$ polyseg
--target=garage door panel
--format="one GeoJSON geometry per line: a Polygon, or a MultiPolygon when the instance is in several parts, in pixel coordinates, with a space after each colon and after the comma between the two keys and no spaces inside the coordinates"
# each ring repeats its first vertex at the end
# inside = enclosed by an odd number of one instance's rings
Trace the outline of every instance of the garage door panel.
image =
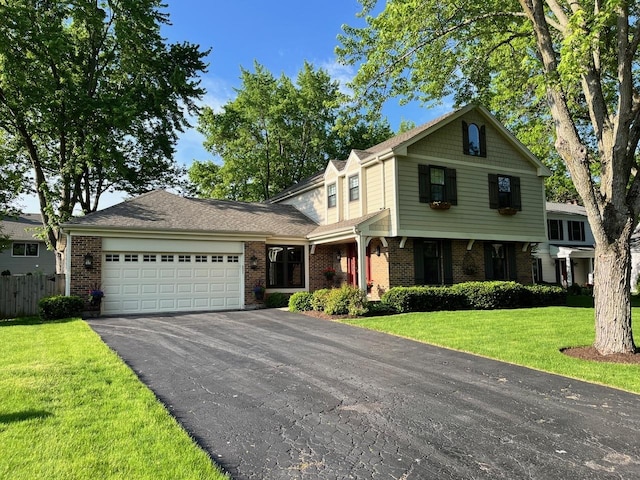
{"type": "Polygon", "coordinates": [[[241,308],[242,304],[241,285],[241,263],[238,256],[220,255],[207,255],[194,253],[188,255],[171,252],[156,255],[156,262],[149,260],[153,256],[145,252],[105,252],[105,258],[136,258],[148,260],[136,262],[106,261],[103,264],[103,287],[105,294],[103,301],[103,313],[141,313],[208,310],[241,308]]]}

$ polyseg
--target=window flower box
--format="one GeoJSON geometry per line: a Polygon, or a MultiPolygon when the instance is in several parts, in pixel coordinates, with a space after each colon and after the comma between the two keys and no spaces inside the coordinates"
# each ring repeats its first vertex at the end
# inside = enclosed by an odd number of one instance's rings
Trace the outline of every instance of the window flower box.
{"type": "Polygon", "coordinates": [[[500,208],[498,209],[498,213],[501,215],[510,216],[515,215],[518,211],[517,209],[510,207],[503,207],[505,208],[500,208]]]}
{"type": "Polygon", "coordinates": [[[433,201],[429,203],[430,208],[436,210],[447,210],[451,207],[451,203],[450,202],[440,201],[433,201]]]}

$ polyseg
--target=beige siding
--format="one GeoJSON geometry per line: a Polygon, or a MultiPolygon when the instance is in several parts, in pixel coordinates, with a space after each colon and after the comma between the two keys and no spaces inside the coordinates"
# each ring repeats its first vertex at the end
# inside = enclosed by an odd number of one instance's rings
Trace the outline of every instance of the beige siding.
{"type": "Polygon", "coordinates": [[[482,116],[473,110],[461,118],[455,120],[420,141],[415,143],[408,148],[408,155],[429,156],[444,159],[449,159],[477,165],[482,165],[496,169],[522,169],[535,172],[534,166],[505,138],[503,134],[486,121],[482,116]],[[470,156],[463,153],[462,124],[463,119],[468,123],[475,123],[479,126],[485,125],[486,131],[487,157],[470,156]]]}
{"type": "Polygon", "coordinates": [[[295,206],[299,210],[313,220],[320,224],[324,224],[326,213],[326,198],[325,187],[321,186],[309,191],[299,194],[284,201],[283,203],[295,206]]]}
{"type": "Polygon", "coordinates": [[[522,210],[513,216],[501,216],[496,209],[489,209],[488,173],[505,173],[502,170],[479,165],[452,165],[445,161],[438,162],[408,157],[399,160],[399,234],[410,232],[424,231],[426,237],[431,232],[437,232],[437,236],[450,236],[454,238],[487,239],[505,236],[516,236],[527,241],[544,241],[545,234],[543,184],[543,178],[536,176],[531,165],[527,171],[514,171],[512,166],[506,173],[521,177],[521,190],[522,210]],[[419,203],[418,178],[418,167],[419,163],[456,167],[458,204],[447,210],[432,210],[427,203],[419,203]]]}
{"type": "Polygon", "coordinates": [[[365,209],[364,214],[371,213],[384,208],[384,200],[382,172],[383,166],[379,163],[362,170],[364,171],[362,175],[364,182],[364,187],[363,191],[365,194],[365,209]]]}
{"type": "MultiPolygon", "coordinates": [[[[361,211],[360,204],[362,197],[360,194],[360,199],[352,201],[349,200],[349,177],[356,175],[360,176],[360,165],[358,161],[354,159],[350,159],[345,169],[343,179],[344,216],[343,219],[350,219],[362,216],[361,211]]],[[[360,177],[360,193],[362,193],[362,180],[360,177]]]]}
{"type": "Polygon", "coordinates": [[[339,211],[341,203],[342,193],[340,189],[340,184],[338,176],[334,171],[330,171],[326,176],[325,181],[325,192],[327,187],[333,183],[337,184],[336,185],[336,194],[337,192],[336,206],[331,208],[327,208],[327,197],[323,198],[324,207],[327,213],[326,216],[326,224],[335,223],[339,221],[339,211]]]}

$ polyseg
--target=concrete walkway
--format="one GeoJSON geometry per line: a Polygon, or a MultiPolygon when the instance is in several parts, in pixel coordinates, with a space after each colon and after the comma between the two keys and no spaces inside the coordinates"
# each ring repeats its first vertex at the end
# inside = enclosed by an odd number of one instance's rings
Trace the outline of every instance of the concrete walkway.
{"type": "Polygon", "coordinates": [[[640,396],[543,373],[332,322],[275,310],[162,316],[94,319],[88,322],[157,395],[184,426],[224,469],[236,479],[499,479],[635,479],[640,477],[640,396]]]}

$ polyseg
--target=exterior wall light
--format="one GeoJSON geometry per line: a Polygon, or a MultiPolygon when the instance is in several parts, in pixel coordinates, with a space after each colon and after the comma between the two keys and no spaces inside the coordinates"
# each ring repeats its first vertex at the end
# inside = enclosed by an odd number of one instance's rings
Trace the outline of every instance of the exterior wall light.
{"type": "Polygon", "coordinates": [[[84,267],[87,269],[92,269],[93,267],[93,256],[90,254],[86,254],[84,257],[84,267]]]}
{"type": "Polygon", "coordinates": [[[342,256],[340,251],[338,250],[336,253],[336,259],[338,262],[341,261],[342,256]]]}
{"type": "Polygon", "coordinates": [[[256,256],[254,254],[250,259],[250,266],[252,270],[256,270],[258,265],[258,260],[256,256]]]}

